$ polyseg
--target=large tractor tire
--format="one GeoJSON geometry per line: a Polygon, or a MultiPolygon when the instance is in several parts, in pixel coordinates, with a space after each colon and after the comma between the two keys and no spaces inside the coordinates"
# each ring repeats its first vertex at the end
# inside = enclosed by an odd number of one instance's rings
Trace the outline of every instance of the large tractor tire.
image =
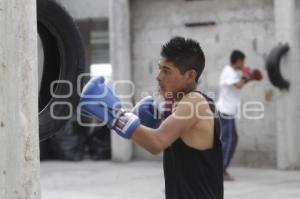
{"type": "Polygon", "coordinates": [[[62,128],[71,117],[76,110],[79,96],[77,92],[77,79],[80,73],[84,71],[84,49],[79,31],[72,18],[66,11],[66,10],[54,1],[50,0],[37,0],[37,21],[39,40],[39,131],[40,141],[44,140],[54,135],[58,130],[62,128]]]}

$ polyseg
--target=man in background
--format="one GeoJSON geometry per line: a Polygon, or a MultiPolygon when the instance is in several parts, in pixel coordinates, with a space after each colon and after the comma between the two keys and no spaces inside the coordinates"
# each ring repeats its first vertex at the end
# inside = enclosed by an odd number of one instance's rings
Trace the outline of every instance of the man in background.
{"type": "Polygon", "coordinates": [[[231,54],[230,59],[230,65],[226,65],[223,69],[221,73],[219,85],[220,87],[219,94],[219,98],[217,102],[217,106],[221,116],[221,137],[223,153],[224,173],[224,180],[232,181],[235,179],[226,171],[234,154],[237,144],[238,140],[238,136],[235,124],[235,115],[237,114],[240,101],[241,90],[245,84],[250,80],[244,77],[242,71],[244,67],[245,55],[244,53],[238,50],[234,50],[231,54]]]}

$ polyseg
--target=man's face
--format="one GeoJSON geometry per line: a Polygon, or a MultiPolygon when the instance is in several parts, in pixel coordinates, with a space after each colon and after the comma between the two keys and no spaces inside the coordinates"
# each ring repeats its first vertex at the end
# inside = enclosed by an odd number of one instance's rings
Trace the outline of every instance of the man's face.
{"type": "Polygon", "coordinates": [[[171,93],[174,95],[179,92],[184,92],[190,83],[190,79],[186,73],[182,74],[181,74],[179,70],[174,64],[174,63],[167,61],[167,59],[163,57],[161,57],[159,63],[159,73],[156,78],[158,82],[159,90],[160,94],[166,97],[171,93]]]}

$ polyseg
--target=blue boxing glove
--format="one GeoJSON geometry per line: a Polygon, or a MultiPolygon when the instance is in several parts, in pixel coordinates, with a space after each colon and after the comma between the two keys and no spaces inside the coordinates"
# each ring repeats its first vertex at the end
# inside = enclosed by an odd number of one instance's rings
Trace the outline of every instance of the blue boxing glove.
{"type": "Polygon", "coordinates": [[[135,115],[133,113],[127,112],[123,109],[119,98],[114,94],[113,90],[110,85],[106,84],[104,77],[100,77],[95,78],[91,79],[84,88],[81,95],[79,104],[81,115],[89,117],[94,117],[106,124],[110,128],[117,132],[116,133],[125,138],[131,138],[134,131],[140,124],[140,119],[135,115]]]}
{"type": "Polygon", "coordinates": [[[142,124],[148,127],[153,128],[158,128],[160,125],[163,119],[163,115],[162,115],[160,110],[159,109],[159,104],[156,100],[155,102],[151,96],[147,96],[137,103],[133,109],[130,111],[137,115],[140,119],[141,123],[142,124]]]}

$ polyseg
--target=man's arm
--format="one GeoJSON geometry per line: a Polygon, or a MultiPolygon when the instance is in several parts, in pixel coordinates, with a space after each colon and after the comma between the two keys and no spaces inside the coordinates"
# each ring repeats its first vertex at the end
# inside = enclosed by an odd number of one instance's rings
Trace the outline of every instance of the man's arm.
{"type": "Polygon", "coordinates": [[[165,149],[181,136],[183,132],[185,132],[191,128],[197,121],[195,114],[196,104],[199,100],[185,96],[179,103],[177,107],[175,112],[171,115],[162,123],[158,129],[154,129],[141,125],[135,130],[132,136],[132,140],[133,140],[148,151],[153,154],[158,154],[165,149]]]}
{"type": "Polygon", "coordinates": [[[224,68],[221,75],[220,80],[220,84],[222,85],[233,86],[239,89],[240,89],[248,82],[243,78],[242,78],[238,75],[237,74],[233,69],[231,70],[227,68],[224,68]]]}
{"type": "Polygon", "coordinates": [[[239,80],[236,84],[235,82],[234,86],[239,89],[240,89],[248,82],[244,79],[239,80]]]}

